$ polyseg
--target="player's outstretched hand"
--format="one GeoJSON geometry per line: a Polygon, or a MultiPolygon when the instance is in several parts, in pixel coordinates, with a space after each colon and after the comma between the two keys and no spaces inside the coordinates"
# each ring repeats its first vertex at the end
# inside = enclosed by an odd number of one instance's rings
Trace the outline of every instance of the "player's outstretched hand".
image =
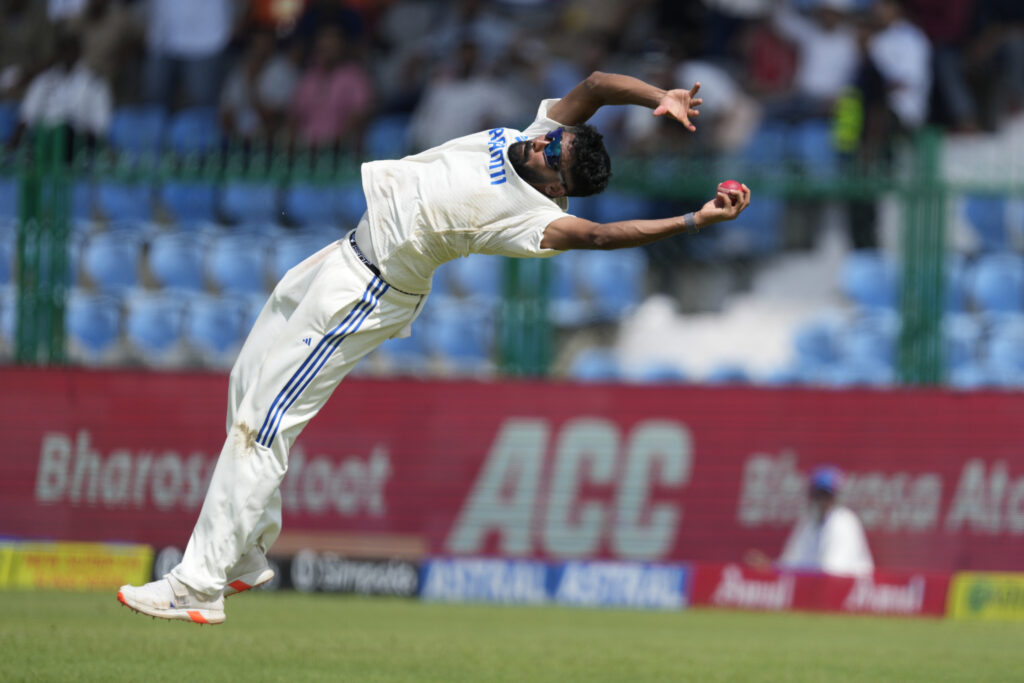
{"type": "Polygon", "coordinates": [[[735,219],[750,203],[750,190],[745,184],[735,183],[738,187],[734,188],[718,186],[715,198],[709,201],[697,212],[696,219],[701,227],[724,221],[735,219]]]}
{"type": "Polygon", "coordinates": [[[689,118],[699,116],[699,111],[695,108],[702,104],[702,98],[695,97],[701,87],[698,81],[690,90],[680,89],[675,89],[667,91],[653,112],[654,116],[670,115],[692,132],[697,129],[689,118]]]}

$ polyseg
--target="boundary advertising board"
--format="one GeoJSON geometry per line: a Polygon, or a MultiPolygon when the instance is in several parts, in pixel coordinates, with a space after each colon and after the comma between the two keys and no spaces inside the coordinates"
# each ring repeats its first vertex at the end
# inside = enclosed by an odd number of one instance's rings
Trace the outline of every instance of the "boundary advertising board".
{"type": "MultiPolygon", "coordinates": [[[[405,548],[405,560],[425,556],[507,557],[558,563],[595,560],[650,563],[733,563],[754,547],[775,554],[803,506],[807,471],[821,462],[836,463],[851,475],[844,499],[862,517],[877,566],[884,570],[1019,570],[1024,561],[1024,394],[927,391],[826,391],[787,389],[609,386],[530,382],[491,383],[352,379],[345,382],[297,441],[282,488],[285,532],[374,539],[387,558],[388,538],[405,548]]],[[[223,416],[228,381],[224,375],[4,368],[0,373],[0,425],[6,438],[0,454],[0,535],[14,538],[147,543],[159,547],[186,542],[225,434],[223,416]]],[[[347,547],[313,547],[347,555],[347,547]]]]}

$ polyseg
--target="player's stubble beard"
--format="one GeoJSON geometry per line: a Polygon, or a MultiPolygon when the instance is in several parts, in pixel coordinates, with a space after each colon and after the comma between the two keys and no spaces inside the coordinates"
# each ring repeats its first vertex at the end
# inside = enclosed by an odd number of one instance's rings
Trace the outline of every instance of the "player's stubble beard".
{"type": "Polygon", "coordinates": [[[527,146],[531,141],[518,141],[509,145],[507,152],[508,158],[513,168],[519,177],[531,185],[542,185],[547,179],[539,172],[527,166],[526,167],[527,150],[527,146]]]}

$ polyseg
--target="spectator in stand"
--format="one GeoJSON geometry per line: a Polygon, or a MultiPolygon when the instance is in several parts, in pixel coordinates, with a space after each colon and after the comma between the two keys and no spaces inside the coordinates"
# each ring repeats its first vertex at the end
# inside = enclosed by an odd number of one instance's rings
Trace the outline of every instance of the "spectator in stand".
{"type": "Polygon", "coordinates": [[[1024,3],[1019,0],[979,0],[979,24],[981,30],[967,47],[968,61],[980,87],[984,93],[985,117],[984,126],[989,129],[996,129],[1010,116],[1020,113],[1024,106],[1024,3]]]}
{"type": "Polygon", "coordinates": [[[370,77],[364,67],[352,58],[342,30],[333,25],[326,25],[318,31],[309,64],[300,77],[291,109],[292,139],[301,145],[315,147],[334,147],[360,154],[363,134],[373,101],[370,77]]]}
{"type": "Polygon", "coordinates": [[[113,100],[110,86],[105,80],[94,74],[80,57],[80,47],[78,38],[68,32],[57,37],[57,60],[54,65],[34,78],[29,85],[21,105],[19,126],[11,144],[16,143],[26,129],[37,125],[58,126],[67,126],[75,137],[91,143],[107,135],[112,118],[113,100]]]}
{"type": "Polygon", "coordinates": [[[410,130],[412,145],[415,150],[431,148],[453,138],[468,134],[475,130],[487,129],[498,125],[502,120],[517,120],[524,117],[522,104],[506,85],[489,71],[481,67],[476,43],[467,40],[461,44],[456,54],[456,61],[449,67],[442,67],[429,83],[413,115],[410,130]]]}
{"type": "MultiPolygon", "coordinates": [[[[862,524],[854,512],[836,501],[846,478],[836,466],[823,465],[814,470],[810,477],[807,508],[794,526],[774,567],[779,569],[822,572],[842,576],[853,576],[873,573],[874,565],[862,524]]],[[[772,568],[772,561],[762,552],[754,550],[747,553],[747,563],[762,569],[772,568]]]]}
{"type": "Polygon", "coordinates": [[[184,106],[216,106],[225,69],[226,50],[235,32],[236,25],[242,15],[238,0],[147,0],[147,53],[144,71],[144,97],[146,101],[173,109],[180,103],[184,106]],[[179,100],[178,85],[184,88],[184,100],[179,100]]]}
{"type": "MultiPolygon", "coordinates": [[[[864,55],[853,92],[854,101],[860,101],[860,115],[852,118],[862,121],[858,144],[851,158],[861,165],[888,167],[893,160],[895,141],[910,134],[926,122],[928,116],[932,75],[931,47],[928,38],[920,28],[905,18],[903,0],[878,0],[873,8],[869,29],[864,38],[864,55]]],[[[878,247],[877,226],[877,202],[873,200],[854,200],[848,205],[851,242],[855,249],[874,248],[878,247]]]]}
{"type": "Polygon", "coordinates": [[[128,54],[136,47],[141,47],[142,27],[130,9],[122,2],[115,0],[88,0],[81,13],[69,19],[68,27],[79,36],[82,52],[82,60],[95,75],[105,80],[112,88],[116,89],[128,54]]]}
{"type": "Polygon", "coordinates": [[[875,29],[867,40],[865,58],[858,81],[865,100],[865,128],[862,149],[869,161],[880,156],[890,156],[892,141],[901,134],[914,131],[927,120],[932,77],[931,66],[931,46],[925,33],[905,17],[902,0],[877,0],[873,10],[875,29]]]}
{"type": "Polygon", "coordinates": [[[271,30],[279,39],[293,34],[300,16],[304,9],[304,0],[249,0],[248,4],[247,21],[248,26],[271,30]]]}
{"type": "Polygon", "coordinates": [[[769,103],[768,115],[789,120],[801,120],[809,118],[827,118],[831,116],[835,102],[845,88],[853,81],[860,59],[856,31],[848,19],[848,13],[852,8],[852,0],[817,0],[812,17],[806,17],[797,12],[786,0],[777,0],[772,17],[772,24],[777,32],[792,43],[797,53],[797,62],[792,93],[780,101],[769,103]]]}
{"type": "Polygon", "coordinates": [[[448,4],[433,29],[421,38],[422,51],[431,55],[434,61],[439,61],[458,51],[463,43],[472,42],[476,47],[478,64],[485,69],[491,70],[497,67],[499,61],[504,61],[516,37],[515,24],[495,11],[493,5],[482,0],[461,0],[448,4]]]}
{"type": "Polygon", "coordinates": [[[44,69],[51,65],[54,55],[54,31],[48,19],[45,4],[29,0],[0,0],[0,102],[20,99],[30,81],[44,69]]]}
{"type": "Polygon", "coordinates": [[[364,17],[344,0],[307,0],[306,5],[297,18],[293,36],[301,45],[313,46],[322,28],[330,26],[341,31],[346,42],[351,45],[360,45],[365,36],[366,29],[364,17]]]}
{"type": "Polygon", "coordinates": [[[273,142],[287,120],[288,108],[293,96],[298,78],[297,70],[290,60],[276,52],[276,41],[270,30],[265,28],[256,28],[247,37],[248,44],[245,54],[229,75],[221,95],[220,108],[222,127],[230,137],[247,142],[273,142]]]}
{"type": "Polygon", "coordinates": [[[51,21],[56,22],[61,22],[73,19],[75,17],[80,15],[86,6],[87,0],[47,0],[47,12],[51,21]]]}
{"type": "Polygon", "coordinates": [[[915,23],[921,27],[933,45],[933,58],[932,67],[939,119],[949,124],[953,131],[972,133],[980,130],[980,118],[975,94],[967,76],[967,65],[965,59],[965,47],[972,37],[976,22],[978,0],[948,0],[938,3],[933,0],[907,0],[907,11],[915,23]]]}

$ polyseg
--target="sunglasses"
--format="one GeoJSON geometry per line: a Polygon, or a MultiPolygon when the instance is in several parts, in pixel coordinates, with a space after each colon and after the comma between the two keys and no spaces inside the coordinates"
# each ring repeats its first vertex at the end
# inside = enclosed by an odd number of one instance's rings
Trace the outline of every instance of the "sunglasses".
{"type": "Polygon", "coordinates": [[[546,165],[550,168],[557,171],[560,180],[563,185],[567,187],[564,177],[560,168],[560,160],[562,152],[562,138],[565,128],[557,128],[544,136],[548,143],[543,150],[544,157],[546,165]]]}

